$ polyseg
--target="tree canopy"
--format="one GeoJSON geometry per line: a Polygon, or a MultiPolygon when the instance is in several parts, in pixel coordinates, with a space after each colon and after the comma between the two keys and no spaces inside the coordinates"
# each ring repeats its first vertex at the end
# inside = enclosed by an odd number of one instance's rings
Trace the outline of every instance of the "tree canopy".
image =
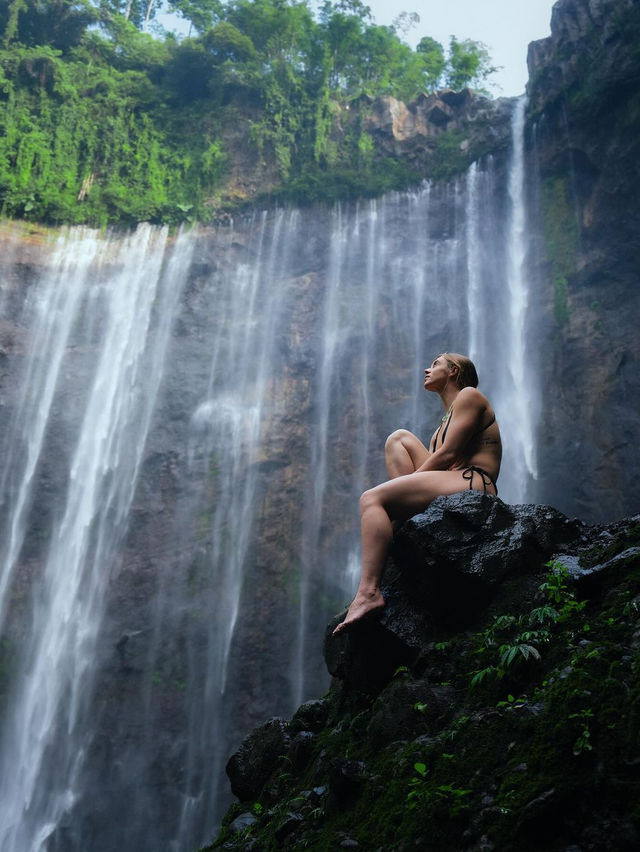
{"type": "Polygon", "coordinates": [[[362,0],[325,0],[314,15],[307,0],[167,0],[166,8],[190,23],[190,37],[181,38],[161,30],[154,18],[161,5],[155,0],[0,0],[0,196],[3,214],[52,221],[101,223],[145,219],[175,221],[191,216],[206,218],[207,206],[222,181],[228,161],[224,146],[225,130],[243,108],[252,111],[251,144],[275,156],[282,181],[294,183],[303,175],[341,167],[371,170],[369,141],[363,132],[353,132],[338,143],[332,136],[336,107],[366,96],[388,94],[406,100],[446,85],[457,89],[482,86],[494,71],[486,47],[477,41],[451,39],[448,49],[425,34],[414,51],[404,40],[408,31],[420,25],[417,14],[401,13],[391,27],[377,25],[362,0]]]}

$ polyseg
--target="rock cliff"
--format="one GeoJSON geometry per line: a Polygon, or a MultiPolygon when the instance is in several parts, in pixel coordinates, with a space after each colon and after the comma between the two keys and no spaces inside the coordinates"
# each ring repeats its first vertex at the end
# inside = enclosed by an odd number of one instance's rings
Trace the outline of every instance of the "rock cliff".
{"type": "Polygon", "coordinates": [[[213,849],[346,848],[406,850],[425,847],[441,850],[632,850],[640,842],[639,783],[634,767],[640,759],[640,515],[608,527],[589,527],[545,506],[507,506],[498,499],[467,493],[436,500],[425,514],[408,521],[396,535],[383,583],[387,606],[379,621],[366,622],[335,638],[330,634],[339,617],[328,625],[323,655],[334,680],[326,697],[302,705],[290,720],[272,719],[249,735],[226,768],[239,803],[229,810],[213,849]]]}
{"type": "Polygon", "coordinates": [[[540,433],[540,478],[548,484],[540,489],[539,500],[548,501],[551,478],[561,492],[573,494],[572,501],[552,500],[562,509],[592,518],[618,517],[640,504],[640,485],[633,460],[637,445],[637,401],[640,390],[638,318],[640,314],[639,262],[640,230],[640,177],[637,166],[640,161],[640,6],[632,0],[562,0],[554,5],[550,38],[529,45],[529,155],[537,189],[541,241],[533,243],[532,254],[539,265],[540,295],[550,319],[541,341],[544,394],[540,433]]]}
{"type": "Polygon", "coordinates": [[[292,199],[299,204],[308,203],[309,199],[329,201],[346,200],[406,187],[425,179],[451,178],[463,174],[472,162],[488,154],[504,158],[508,153],[510,141],[510,119],[513,99],[501,98],[494,100],[467,89],[457,92],[447,89],[422,95],[406,103],[388,95],[374,97],[365,95],[343,105],[333,101],[329,139],[337,159],[317,176],[326,189],[321,193],[316,183],[306,183],[300,176],[291,185],[283,184],[273,152],[258,150],[249,140],[253,114],[249,104],[236,122],[225,129],[225,146],[231,152],[228,181],[223,192],[223,207],[233,210],[239,205],[251,205],[271,199],[292,199]],[[359,163],[347,166],[347,153],[354,140],[360,139],[366,150],[359,163]],[[386,181],[376,180],[376,175],[386,175],[386,181]],[[390,177],[392,167],[397,168],[396,177],[390,177]]]}

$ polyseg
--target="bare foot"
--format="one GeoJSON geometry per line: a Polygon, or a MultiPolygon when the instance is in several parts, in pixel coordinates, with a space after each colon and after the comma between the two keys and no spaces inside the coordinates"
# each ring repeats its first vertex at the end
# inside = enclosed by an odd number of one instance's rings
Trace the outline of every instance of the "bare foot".
{"type": "Polygon", "coordinates": [[[369,594],[362,593],[358,593],[349,607],[345,619],[332,631],[334,636],[355,623],[361,621],[366,617],[374,613],[383,609],[386,604],[380,590],[374,592],[369,594]]]}

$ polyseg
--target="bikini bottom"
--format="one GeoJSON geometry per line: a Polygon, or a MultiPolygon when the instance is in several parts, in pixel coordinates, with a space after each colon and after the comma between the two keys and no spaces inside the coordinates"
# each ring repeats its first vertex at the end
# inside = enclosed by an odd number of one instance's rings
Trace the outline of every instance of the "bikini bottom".
{"type": "Polygon", "coordinates": [[[475,466],[469,466],[462,471],[462,475],[465,480],[469,480],[469,490],[473,490],[473,481],[474,473],[477,473],[481,477],[483,485],[483,492],[487,494],[487,485],[493,485],[497,497],[498,491],[496,483],[489,473],[482,468],[475,466]]]}

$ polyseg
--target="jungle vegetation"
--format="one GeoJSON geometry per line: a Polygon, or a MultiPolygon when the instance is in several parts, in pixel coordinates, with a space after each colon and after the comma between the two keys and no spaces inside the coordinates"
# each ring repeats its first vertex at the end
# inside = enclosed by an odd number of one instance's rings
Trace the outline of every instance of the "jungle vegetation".
{"type": "Polygon", "coordinates": [[[420,23],[417,14],[401,13],[391,27],[377,25],[361,0],[325,0],[315,12],[307,0],[169,0],[163,7],[188,24],[188,36],[165,31],[155,19],[160,5],[152,0],[0,0],[0,207],[1,215],[51,223],[129,224],[145,220],[173,224],[185,220],[209,220],[220,205],[231,158],[224,134],[242,115],[251,117],[246,144],[275,163],[281,185],[291,196],[323,197],[333,182],[371,192],[382,191],[398,179],[403,167],[393,162],[382,176],[372,168],[368,135],[355,131],[337,146],[330,136],[336,113],[361,97],[389,94],[404,100],[444,87],[481,87],[495,69],[483,43],[452,38],[447,49],[426,34],[413,50],[405,41],[408,31],[420,23]]]}

